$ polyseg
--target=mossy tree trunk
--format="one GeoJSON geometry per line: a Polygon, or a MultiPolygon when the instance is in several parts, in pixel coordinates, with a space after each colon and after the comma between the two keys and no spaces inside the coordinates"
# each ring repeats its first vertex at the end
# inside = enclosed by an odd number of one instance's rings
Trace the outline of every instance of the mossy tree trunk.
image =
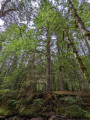
{"type": "Polygon", "coordinates": [[[85,38],[87,47],[88,47],[89,55],[90,53],[90,33],[86,28],[83,22],[79,16],[76,9],[75,8],[72,2],[70,1],[72,0],[68,0],[69,7],[74,15],[74,17],[76,21],[76,23],[77,23],[80,30],[82,34],[85,38]]]}
{"type": "Polygon", "coordinates": [[[78,52],[75,47],[74,44],[70,38],[67,31],[64,29],[65,35],[69,42],[72,48],[74,55],[79,66],[87,82],[90,83],[90,78],[88,74],[88,72],[85,66],[82,61],[82,60],[79,55],[78,52]]]}

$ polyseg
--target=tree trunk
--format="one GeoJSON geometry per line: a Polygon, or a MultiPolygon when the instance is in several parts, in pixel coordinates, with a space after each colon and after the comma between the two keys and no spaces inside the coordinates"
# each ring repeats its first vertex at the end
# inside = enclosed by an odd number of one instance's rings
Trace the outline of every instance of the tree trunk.
{"type": "Polygon", "coordinates": [[[69,37],[69,36],[66,30],[64,30],[66,36],[68,40],[69,41],[73,51],[74,55],[79,66],[81,70],[84,75],[85,78],[88,83],[90,83],[90,78],[88,74],[87,70],[82,61],[82,60],[79,55],[78,52],[74,46],[74,44],[69,37]]]}
{"type": "Polygon", "coordinates": [[[79,71],[74,70],[75,74],[75,75],[78,79],[79,87],[80,93],[82,90],[82,84],[79,73],[77,72],[79,71]]]}
{"type": "Polygon", "coordinates": [[[68,0],[69,7],[71,8],[73,15],[74,13],[74,17],[76,21],[76,23],[77,23],[80,30],[83,36],[85,37],[87,46],[88,47],[89,55],[90,53],[90,33],[86,28],[84,24],[78,14],[76,9],[75,9],[73,4],[72,4],[71,0],[68,0]]]}
{"type": "MultiPolygon", "coordinates": [[[[57,36],[57,43],[58,55],[58,60],[59,64],[58,62],[59,66],[59,69],[58,67],[59,71],[59,75],[60,87],[60,91],[64,91],[64,84],[63,79],[62,66],[60,66],[60,51],[59,40],[57,36]]],[[[63,40],[64,38],[64,33],[63,35],[63,40]]]]}
{"type": "Polygon", "coordinates": [[[50,38],[49,27],[49,23],[47,21],[47,26],[46,31],[47,29],[47,36],[46,34],[47,38],[47,62],[46,75],[46,90],[47,92],[51,90],[51,63],[50,50],[50,38]]]}
{"type": "Polygon", "coordinates": [[[59,75],[60,79],[59,77],[60,81],[60,91],[64,91],[64,87],[63,76],[62,70],[62,66],[60,66],[59,69],[59,75]]]}

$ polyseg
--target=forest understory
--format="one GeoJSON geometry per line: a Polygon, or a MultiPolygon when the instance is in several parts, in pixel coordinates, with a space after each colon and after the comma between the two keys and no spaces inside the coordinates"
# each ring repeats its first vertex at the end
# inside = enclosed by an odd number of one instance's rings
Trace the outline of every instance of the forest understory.
{"type": "Polygon", "coordinates": [[[7,93],[7,94],[0,99],[0,119],[3,120],[89,120],[90,118],[90,93],[84,92],[80,92],[60,91],[49,93],[42,92],[38,93],[35,93],[29,96],[27,96],[27,94],[18,94],[11,95],[7,93]]]}

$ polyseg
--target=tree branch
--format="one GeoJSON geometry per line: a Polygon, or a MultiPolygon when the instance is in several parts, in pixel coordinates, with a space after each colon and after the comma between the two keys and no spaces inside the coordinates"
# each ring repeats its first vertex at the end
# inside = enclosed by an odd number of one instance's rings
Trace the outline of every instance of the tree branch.
{"type": "Polygon", "coordinates": [[[12,0],[6,0],[4,4],[2,4],[1,10],[2,12],[7,4],[8,3],[12,0]]]}
{"type": "Polygon", "coordinates": [[[5,11],[0,11],[0,18],[5,16],[7,14],[12,11],[16,11],[18,9],[9,9],[5,11]]]}
{"type": "Polygon", "coordinates": [[[16,11],[18,9],[14,8],[16,9],[9,9],[5,11],[4,10],[5,6],[12,0],[6,0],[4,3],[4,5],[3,3],[0,11],[0,18],[5,16],[7,14],[12,11],[16,11]]]}
{"type": "Polygon", "coordinates": [[[16,11],[18,9],[9,9],[5,11],[4,12],[4,16],[10,12],[12,11],[16,11]]]}

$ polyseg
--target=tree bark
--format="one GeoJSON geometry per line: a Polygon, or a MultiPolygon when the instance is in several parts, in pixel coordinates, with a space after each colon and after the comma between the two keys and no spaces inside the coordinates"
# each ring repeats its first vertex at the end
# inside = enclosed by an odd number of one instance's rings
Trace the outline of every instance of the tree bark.
{"type": "Polygon", "coordinates": [[[64,87],[63,76],[62,70],[62,66],[60,66],[59,69],[59,73],[60,79],[59,77],[60,81],[60,91],[64,91],[64,87]]]}
{"type": "Polygon", "coordinates": [[[76,23],[77,23],[80,30],[86,41],[87,47],[88,47],[89,55],[90,53],[90,33],[86,28],[84,24],[78,14],[77,11],[71,1],[72,0],[68,0],[69,8],[71,8],[73,15],[74,13],[74,17],[76,21],[76,23]]]}
{"type": "Polygon", "coordinates": [[[47,22],[47,28],[46,29],[47,33],[46,37],[47,35],[47,62],[46,75],[46,90],[48,93],[51,89],[51,63],[50,50],[50,39],[49,26],[49,22],[47,22]]]}

